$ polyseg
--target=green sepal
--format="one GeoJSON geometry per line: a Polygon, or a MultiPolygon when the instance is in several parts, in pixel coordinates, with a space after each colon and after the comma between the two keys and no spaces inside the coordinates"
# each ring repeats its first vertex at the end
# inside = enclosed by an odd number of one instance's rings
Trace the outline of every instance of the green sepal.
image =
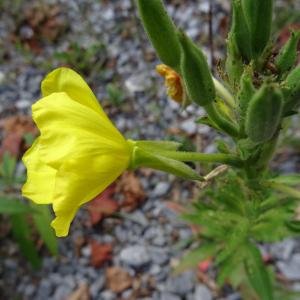
{"type": "Polygon", "coordinates": [[[280,75],[281,75],[288,71],[292,68],[296,61],[297,57],[297,48],[300,37],[300,30],[296,32],[292,31],[289,39],[282,49],[281,50],[276,58],[275,63],[276,66],[280,75]]]}
{"type": "Polygon", "coordinates": [[[177,71],[179,70],[180,60],[180,44],[178,39],[176,27],[168,15],[166,10],[161,0],[137,0],[139,14],[144,27],[151,42],[156,51],[157,54],[162,62],[177,71]]]}
{"type": "Polygon", "coordinates": [[[252,81],[253,71],[251,66],[247,66],[244,71],[240,80],[240,88],[237,96],[238,98],[240,113],[243,119],[244,116],[245,117],[249,103],[256,91],[252,81]]]}
{"type": "Polygon", "coordinates": [[[133,151],[131,164],[130,167],[134,169],[140,167],[146,167],[166,172],[185,179],[202,181],[203,177],[197,174],[197,172],[195,171],[185,163],[163,156],[153,152],[152,153],[138,147],[134,147],[133,151]]]}
{"type": "Polygon", "coordinates": [[[247,134],[252,141],[256,143],[262,143],[267,141],[271,139],[274,135],[278,129],[280,124],[282,115],[283,107],[283,96],[281,90],[276,85],[272,84],[264,84],[254,95],[251,100],[247,111],[245,127],[247,134]]]}
{"type": "Polygon", "coordinates": [[[297,67],[293,69],[287,77],[285,81],[285,96],[287,100],[285,101],[284,112],[286,113],[295,109],[297,109],[300,104],[300,65],[297,66],[297,67]]]}
{"type": "Polygon", "coordinates": [[[257,59],[263,52],[267,45],[270,39],[271,33],[272,24],[273,8],[273,0],[241,0],[243,9],[245,16],[246,21],[248,25],[250,34],[249,38],[251,42],[252,56],[253,59],[257,59]]]}
{"type": "Polygon", "coordinates": [[[244,12],[242,8],[241,0],[232,0],[232,21],[231,32],[235,40],[237,46],[243,58],[249,61],[250,61],[252,56],[251,53],[251,42],[249,38],[250,34],[249,28],[245,18],[244,12]]]}
{"type": "Polygon", "coordinates": [[[141,140],[137,140],[139,141],[134,141],[134,142],[136,146],[148,151],[152,151],[156,152],[163,151],[176,151],[182,144],[178,142],[172,141],[163,141],[141,140]]]}
{"type": "Polygon", "coordinates": [[[226,43],[227,45],[227,56],[225,64],[225,67],[229,82],[234,89],[236,89],[240,80],[241,76],[243,72],[243,63],[241,55],[239,51],[234,37],[232,33],[229,33],[226,43]]]}
{"type": "Polygon", "coordinates": [[[183,79],[189,98],[194,102],[200,106],[204,106],[209,104],[213,102],[216,97],[216,93],[215,88],[210,70],[205,56],[202,52],[184,33],[180,32],[178,36],[180,40],[182,56],[181,57],[181,72],[183,79]]]}

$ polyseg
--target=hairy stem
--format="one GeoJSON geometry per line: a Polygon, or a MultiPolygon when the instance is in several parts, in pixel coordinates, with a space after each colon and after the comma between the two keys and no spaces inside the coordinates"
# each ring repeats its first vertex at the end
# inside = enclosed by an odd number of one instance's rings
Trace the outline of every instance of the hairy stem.
{"type": "Polygon", "coordinates": [[[233,155],[227,154],[223,154],[219,153],[215,154],[210,154],[191,152],[168,151],[159,151],[159,155],[168,157],[168,158],[186,162],[201,162],[216,163],[220,163],[230,165],[236,167],[242,167],[243,164],[241,160],[237,157],[233,155]]]}

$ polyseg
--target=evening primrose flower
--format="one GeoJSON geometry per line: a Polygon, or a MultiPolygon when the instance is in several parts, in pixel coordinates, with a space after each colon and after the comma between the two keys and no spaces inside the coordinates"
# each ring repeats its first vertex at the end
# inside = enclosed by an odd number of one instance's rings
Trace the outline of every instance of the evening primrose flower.
{"type": "Polygon", "coordinates": [[[179,103],[182,103],[184,100],[184,94],[180,76],[177,72],[176,72],[171,68],[166,65],[162,64],[156,65],[156,69],[157,73],[164,77],[165,81],[165,85],[167,89],[167,94],[174,100],[179,103]]]}
{"type": "Polygon", "coordinates": [[[27,169],[27,180],[22,190],[23,195],[38,204],[52,204],[56,218],[50,223],[55,230],[57,236],[66,236],[75,214],[81,205],[91,200],[100,193],[128,168],[133,150],[132,143],[125,140],[121,134],[110,121],[91,90],[79,74],[68,68],[59,68],[48,74],[42,83],[42,98],[32,106],[33,119],[40,131],[40,135],[22,159],[27,169]]]}

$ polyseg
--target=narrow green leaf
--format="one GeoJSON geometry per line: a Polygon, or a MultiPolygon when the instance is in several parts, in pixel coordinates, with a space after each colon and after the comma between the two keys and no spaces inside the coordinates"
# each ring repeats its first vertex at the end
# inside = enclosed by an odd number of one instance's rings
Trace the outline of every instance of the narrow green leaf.
{"type": "Polygon", "coordinates": [[[13,215],[10,217],[12,225],[12,228],[13,234],[15,238],[19,245],[20,249],[22,253],[27,259],[31,264],[34,269],[37,269],[41,267],[41,261],[36,249],[34,243],[31,238],[32,234],[28,223],[25,215],[17,214],[18,215],[13,215]]]}
{"type": "Polygon", "coordinates": [[[246,271],[250,282],[253,288],[259,296],[261,300],[274,300],[272,287],[271,280],[268,273],[267,269],[264,264],[259,250],[255,245],[249,243],[247,247],[247,256],[244,261],[246,271]]]}
{"type": "Polygon", "coordinates": [[[26,205],[19,200],[6,197],[0,197],[0,213],[7,214],[22,214],[29,213],[34,211],[32,208],[27,205],[26,205]]]}
{"type": "Polygon", "coordinates": [[[281,175],[277,177],[273,178],[272,177],[272,181],[279,183],[284,184],[291,186],[293,186],[300,185],[300,175],[296,174],[291,174],[289,175],[281,175]]]}
{"type": "Polygon", "coordinates": [[[216,260],[216,264],[220,264],[221,263],[234,253],[237,249],[245,243],[248,235],[249,227],[249,223],[245,221],[246,222],[241,222],[232,232],[227,239],[225,236],[225,246],[219,254],[217,255],[216,260]]]}
{"type": "Polygon", "coordinates": [[[33,214],[32,213],[32,217],[37,230],[45,244],[53,256],[58,254],[58,246],[57,239],[55,235],[54,231],[50,225],[51,221],[52,221],[52,217],[48,206],[44,205],[37,205],[33,203],[30,205],[38,212],[33,214]]]}

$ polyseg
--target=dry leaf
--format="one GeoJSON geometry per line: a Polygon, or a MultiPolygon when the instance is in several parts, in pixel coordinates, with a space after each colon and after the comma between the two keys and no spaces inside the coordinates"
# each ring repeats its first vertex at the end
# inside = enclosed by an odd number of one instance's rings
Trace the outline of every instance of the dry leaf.
{"type": "Polygon", "coordinates": [[[131,276],[123,269],[119,267],[111,267],[106,270],[106,284],[108,289],[115,293],[120,293],[129,288],[132,286],[133,280],[131,276]]]}
{"type": "Polygon", "coordinates": [[[100,222],[103,218],[111,215],[115,212],[119,210],[119,206],[117,202],[113,198],[115,191],[115,184],[112,184],[104,191],[100,194],[93,200],[87,205],[87,209],[90,215],[90,220],[92,225],[94,225],[100,222]]]}
{"type": "Polygon", "coordinates": [[[95,240],[93,240],[90,242],[91,248],[91,264],[96,268],[102,267],[104,263],[111,260],[112,258],[112,252],[113,248],[111,244],[101,244],[95,240]]]}
{"type": "Polygon", "coordinates": [[[145,198],[145,193],[140,181],[136,175],[132,172],[127,172],[123,174],[123,175],[117,183],[117,190],[122,196],[123,197],[121,206],[123,207],[125,211],[129,212],[132,211],[137,208],[140,204],[145,198]]]}
{"type": "Polygon", "coordinates": [[[86,283],[82,283],[75,292],[74,292],[68,296],[65,300],[90,300],[90,294],[88,285],[86,283]]]}
{"type": "Polygon", "coordinates": [[[8,117],[0,121],[0,129],[2,132],[3,137],[1,146],[0,151],[0,159],[6,151],[10,153],[14,157],[18,156],[24,149],[22,149],[23,139],[24,135],[28,133],[35,135],[37,135],[38,131],[34,124],[30,116],[17,115],[19,116],[8,117]]]}

